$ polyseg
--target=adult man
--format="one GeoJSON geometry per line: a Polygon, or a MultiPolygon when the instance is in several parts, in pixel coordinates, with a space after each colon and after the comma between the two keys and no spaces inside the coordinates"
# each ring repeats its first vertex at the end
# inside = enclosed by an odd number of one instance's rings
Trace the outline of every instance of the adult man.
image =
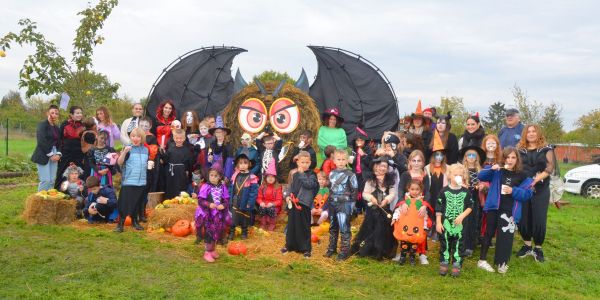
{"type": "Polygon", "coordinates": [[[141,103],[135,103],[132,107],[132,117],[125,119],[122,124],[121,129],[121,133],[120,138],[123,145],[124,146],[131,144],[129,137],[129,135],[134,128],[138,127],[140,121],[143,113],[143,107],[141,103]]]}
{"type": "Polygon", "coordinates": [[[506,115],[505,123],[506,125],[499,131],[498,136],[502,148],[510,146],[514,147],[518,144],[521,139],[521,134],[523,130],[524,126],[520,121],[519,111],[515,108],[511,108],[506,110],[505,117],[506,115]]]}

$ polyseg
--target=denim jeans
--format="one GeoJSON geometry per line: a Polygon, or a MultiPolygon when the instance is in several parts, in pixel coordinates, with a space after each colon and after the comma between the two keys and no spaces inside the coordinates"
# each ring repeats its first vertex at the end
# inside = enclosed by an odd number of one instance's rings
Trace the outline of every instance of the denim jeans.
{"type": "Polygon", "coordinates": [[[39,181],[38,190],[39,191],[53,189],[56,177],[58,162],[52,161],[50,159],[46,165],[37,164],[39,181]]]}

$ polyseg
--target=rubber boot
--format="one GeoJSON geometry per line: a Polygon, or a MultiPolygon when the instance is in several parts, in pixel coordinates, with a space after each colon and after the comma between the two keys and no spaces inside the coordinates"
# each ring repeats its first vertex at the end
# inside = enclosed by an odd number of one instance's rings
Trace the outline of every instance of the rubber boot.
{"type": "Polygon", "coordinates": [[[119,219],[119,223],[118,221],[116,228],[112,231],[119,233],[122,233],[124,230],[124,226],[125,218],[121,216],[119,219]]]}
{"type": "Polygon", "coordinates": [[[242,227],[241,239],[244,240],[248,239],[248,227],[246,226],[247,227],[242,227]]]}
{"type": "Polygon", "coordinates": [[[132,217],[132,227],[137,230],[140,231],[145,229],[139,224],[137,217],[132,217]]]}
{"type": "Polygon", "coordinates": [[[323,256],[328,258],[333,256],[336,252],[337,248],[338,232],[333,232],[333,234],[330,230],[329,245],[327,251],[323,256]]]}
{"type": "Polygon", "coordinates": [[[235,236],[235,227],[233,226],[231,226],[230,231],[228,236],[228,240],[230,241],[234,240],[235,236]]]}

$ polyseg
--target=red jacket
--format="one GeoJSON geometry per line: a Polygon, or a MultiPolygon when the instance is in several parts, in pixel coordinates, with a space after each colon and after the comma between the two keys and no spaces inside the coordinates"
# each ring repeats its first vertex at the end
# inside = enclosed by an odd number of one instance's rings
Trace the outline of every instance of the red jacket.
{"type": "Polygon", "coordinates": [[[258,205],[263,204],[273,203],[277,213],[281,211],[283,200],[283,196],[282,187],[275,188],[274,184],[267,184],[269,185],[264,185],[259,188],[258,192],[257,201],[258,205]]]}
{"type": "Polygon", "coordinates": [[[322,164],[321,170],[328,176],[332,170],[336,169],[336,166],[332,159],[326,159],[322,164]]]}

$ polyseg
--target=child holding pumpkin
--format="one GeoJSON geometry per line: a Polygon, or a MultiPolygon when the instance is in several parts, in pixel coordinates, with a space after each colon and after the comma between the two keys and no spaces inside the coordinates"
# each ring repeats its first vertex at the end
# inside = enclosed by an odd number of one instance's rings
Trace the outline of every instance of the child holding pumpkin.
{"type": "Polygon", "coordinates": [[[309,168],[311,164],[311,154],[306,151],[300,151],[294,159],[296,162],[297,168],[290,173],[292,180],[290,181],[288,193],[286,197],[286,201],[288,210],[288,224],[286,234],[286,244],[281,250],[282,254],[292,251],[303,253],[305,258],[310,258],[312,249],[310,225],[311,223],[311,213],[310,208],[318,188],[318,182],[313,170],[309,168]]]}
{"type": "Polygon", "coordinates": [[[463,221],[471,212],[473,205],[468,188],[463,186],[464,179],[465,169],[461,164],[457,163],[448,167],[447,174],[449,178],[450,184],[442,189],[438,198],[436,208],[436,229],[440,236],[440,275],[444,276],[447,274],[449,266],[452,262],[452,268],[451,275],[454,277],[459,276],[462,265],[462,256],[464,252],[463,221]]]}
{"type": "Polygon", "coordinates": [[[220,255],[216,252],[216,242],[221,240],[225,231],[225,227],[231,223],[231,216],[228,210],[230,197],[228,189],[223,182],[223,176],[219,170],[215,169],[209,169],[208,174],[208,182],[200,186],[197,196],[198,200],[198,205],[195,215],[196,233],[198,242],[202,237],[202,232],[204,232],[205,252],[203,258],[208,262],[214,262],[220,255]]]}
{"type": "Polygon", "coordinates": [[[248,156],[242,153],[236,157],[235,162],[236,170],[233,174],[231,180],[230,192],[231,198],[230,206],[232,217],[232,223],[228,237],[229,240],[233,240],[235,236],[235,227],[240,226],[242,231],[240,236],[243,240],[248,238],[248,227],[251,220],[257,197],[259,184],[258,183],[258,177],[250,172],[252,165],[252,163],[248,156]]]}
{"type": "Polygon", "coordinates": [[[329,196],[329,183],[328,176],[322,170],[317,174],[317,178],[319,185],[319,189],[314,199],[313,203],[313,207],[311,210],[312,221],[312,225],[319,225],[328,219],[327,204],[327,200],[329,196]]]}
{"type": "Polygon", "coordinates": [[[261,227],[265,230],[274,231],[275,229],[277,217],[280,213],[283,200],[283,196],[282,187],[277,182],[277,174],[274,160],[271,161],[266,170],[263,171],[263,180],[261,186],[259,187],[257,200],[258,208],[258,214],[260,218],[261,227]]]}
{"type": "Polygon", "coordinates": [[[506,273],[508,269],[508,262],[511,255],[514,236],[514,232],[521,216],[521,211],[522,203],[530,200],[534,193],[531,188],[532,178],[527,178],[521,168],[521,158],[517,150],[512,147],[508,147],[503,150],[504,166],[495,164],[482,170],[477,177],[482,181],[490,182],[490,189],[487,196],[483,211],[487,213],[487,219],[486,232],[482,243],[478,267],[489,272],[494,272],[494,269],[486,260],[492,237],[496,234],[496,250],[494,260],[494,265],[496,265],[499,273],[506,273]]]}
{"type": "MultiPolygon", "coordinates": [[[[411,265],[415,265],[415,261],[416,253],[420,250],[425,251],[426,249],[419,249],[426,241],[427,235],[426,231],[430,222],[427,217],[427,208],[431,209],[428,203],[424,201],[423,192],[423,181],[418,179],[410,179],[405,188],[408,192],[405,196],[404,200],[398,203],[393,215],[392,224],[394,228],[393,232],[394,236],[398,241],[400,246],[400,251],[398,262],[401,265],[405,264],[408,254],[411,265]]],[[[419,254],[425,255],[425,252],[419,254]]]]}

